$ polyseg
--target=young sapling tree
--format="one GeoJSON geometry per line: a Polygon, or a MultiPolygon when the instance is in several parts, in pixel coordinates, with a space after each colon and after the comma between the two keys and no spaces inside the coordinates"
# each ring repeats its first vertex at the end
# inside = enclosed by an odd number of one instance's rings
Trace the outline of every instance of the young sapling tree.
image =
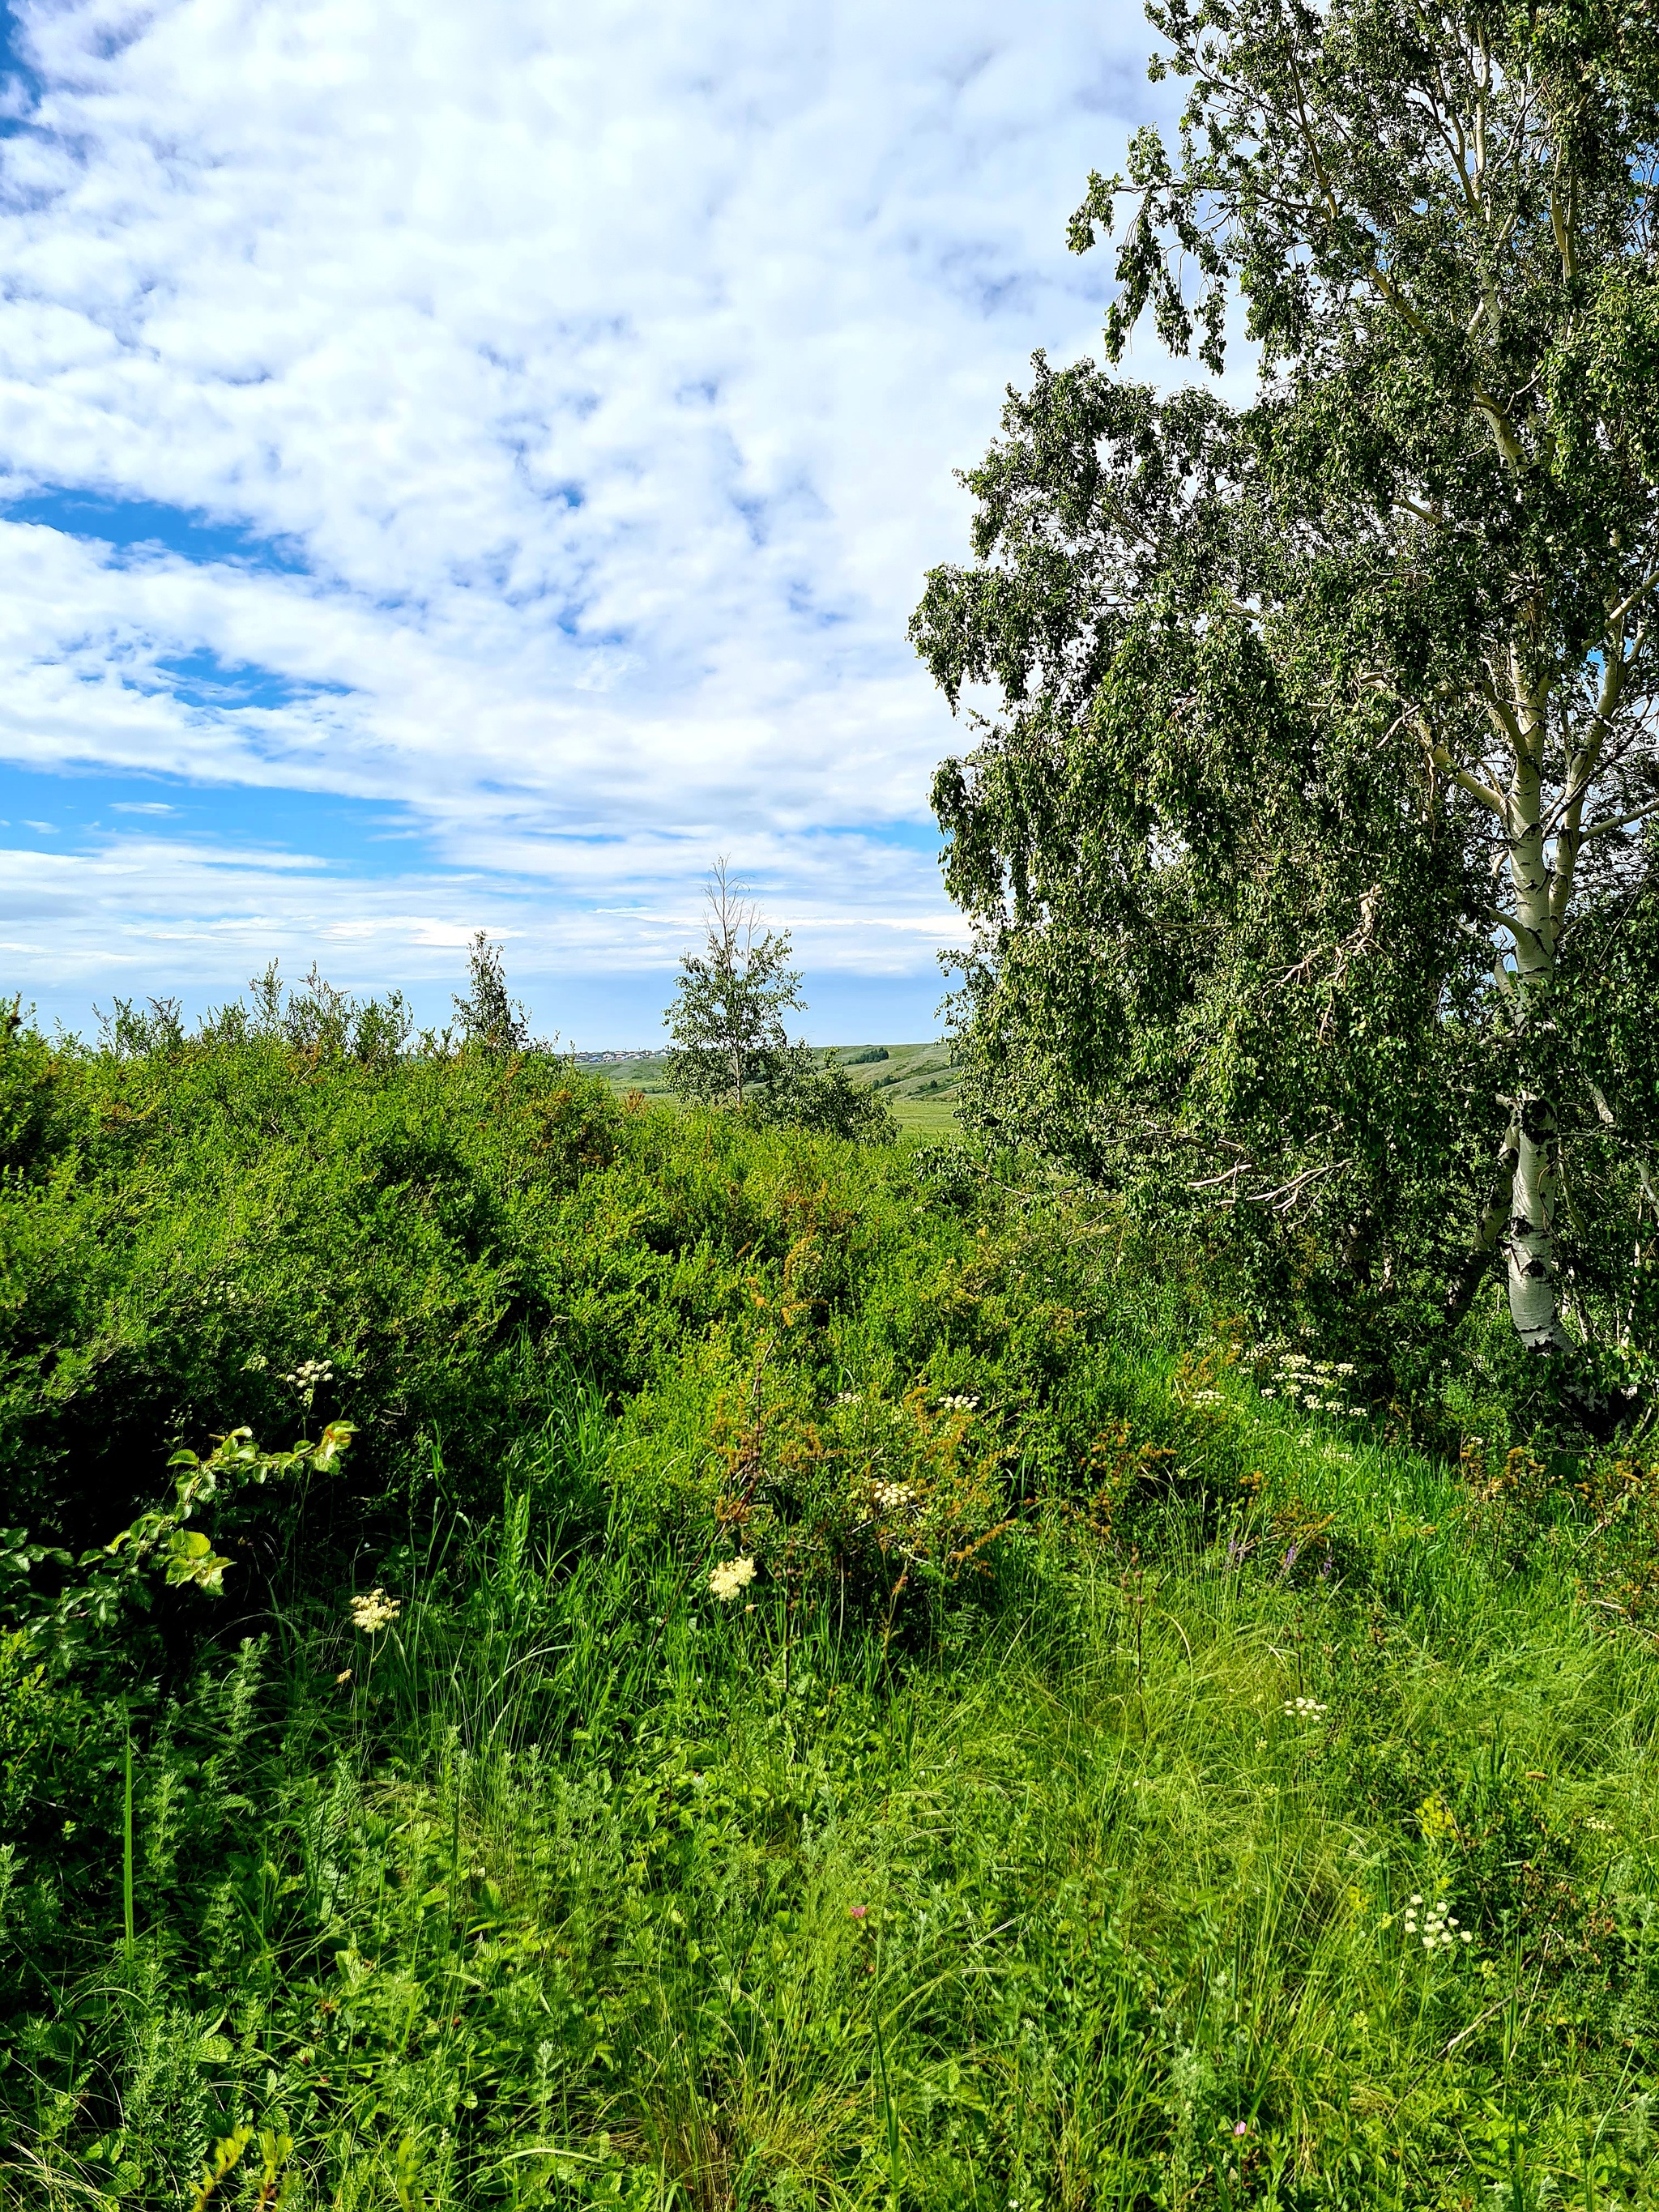
{"type": "Polygon", "coordinates": [[[674,1000],[663,1017],[673,1041],[665,1062],[668,1082],[677,1095],[690,1103],[740,1107],[775,1084],[789,1065],[792,1050],[784,1026],[784,1013],[803,1008],[800,972],[791,966],[791,935],[762,928],[758,908],[722,856],[712,869],[705,893],[707,917],[704,950],[683,955],[674,1000]]]}
{"type": "Polygon", "coordinates": [[[495,1058],[506,1058],[526,1048],[529,1042],[529,1022],[526,1006],[511,998],[505,980],[501,948],[481,928],[476,932],[469,945],[470,997],[453,996],[465,1042],[495,1058]]]}

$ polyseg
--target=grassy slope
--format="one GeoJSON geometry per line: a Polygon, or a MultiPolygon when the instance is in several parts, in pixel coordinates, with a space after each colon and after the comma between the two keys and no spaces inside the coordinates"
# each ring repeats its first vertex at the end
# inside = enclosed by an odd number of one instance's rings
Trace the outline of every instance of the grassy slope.
{"type": "MultiPolygon", "coordinates": [[[[560,1262],[547,1342],[581,1314],[592,1361],[625,1379],[603,1395],[556,1373],[522,1407],[497,1505],[472,1485],[463,1519],[415,1478],[436,1430],[379,1462],[349,1541],[308,1517],[254,1614],[228,1601],[216,1639],[186,1666],[128,1632],[102,1674],[37,1682],[13,1648],[0,1694],[0,1775],[9,1778],[0,2185],[15,2205],[189,2205],[202,2153],[239,2120],[258,2130],[214,2202],[254,2203],[265,2162],[303,2205],[967,2206],[1637,2204],[1659,2191],[1646,2089],[1657,2057],[1653,1675],[1647,1647],[1601,1603],[1632,1562],[1605,1549],[1651,1508],[1627,1483],[1621,1518],[1513,1460],[1480,1485],[1259,1393],[1237,1340],[1124,1253],[1109,1217],[985,1186],[919,1184],[898,1159],[654,1115],[574,1115],[589,1165],[538,1199],[518,1130],[573,1125],[561,1078],[486,1091],[468,1071],[414,1073],[372,1156],[416,1109],[472,1276],[447,1315],[483,1413],[505,1371],[454,1316],[498,1311],[491,1252],[519,1278],[560,1262]],[[132,1698],[134,1937],[121,1930],[125,1698],[132,1698]],[[345,1598],[378,1582],[402,1610],[373,1638],[349,1627],[345,1598]],[[708,1583],[742,1543],[761,1571],[729,1604],[708,1583]],[[988,1516],[988,1467],[1013,1525],[951,1569],[988,1516]],[[1425,1952],[1421,1923],[1443,1899],[1454,1941],[1425,1952]],[[473,1185],[498,1188],[503,1213],[484,1236],[473,1185]]],[[[318,1251],[362,1202],[362,1082],[298,1077],[318,1251]]],[[[236,1082],[168,1079],[176,1123],[125,1170],[179,1212],[228,1152],[207,1140],[236,1082]]],[[[185,1349],[153,1331],[146,1354],[193,1386],[185,1349]]],[[[264,1279],[247,1259],[246,1328],[270,1326],[264,1279]]],[[[402,1210],[434,1211],[405,1176],[402,1210]]]]}
{"type": "MultiPolygon", "coordinates": [[[[880,1088],[903,1132],[923,1135],[943,1134],[955,1127],[953,1096],[960,1082],[959,1071],[951,1064],[947,1048],[939,1043],[888,1045],[886,1061],[871,1062],[861,1057],[871,1047],[834,1048],[832,1059],[847,1068],[852,1080],[880,1088]]],[[[671,1098],[663,1079],[660,1061],[641,1060],[599,1063],[592,1069],[621,1094],[636,1088],[654,1103],[671,1098]]]]}

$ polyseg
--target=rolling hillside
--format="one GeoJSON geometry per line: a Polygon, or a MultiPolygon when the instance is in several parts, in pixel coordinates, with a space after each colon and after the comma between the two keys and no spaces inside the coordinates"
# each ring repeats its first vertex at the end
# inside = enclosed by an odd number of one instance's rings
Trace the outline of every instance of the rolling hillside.
{"type": "MultiPolygon", "coordinates": [[[[833,1048],[833,1060],[847,1068],[852,1079],[882,1091],[903,1131],[924,1133],[954,1125],[954,1097],[960,1079],[942,1042],[887,1045],[848,1046],[833,1048]]],[[[654,1101],[672,1099],[664,1078],[662,1054],[653,1051],[626,1058],[577,1054],[578,1064],[599,1075],[620,1092],[638,1090],[654,1101]]]]}

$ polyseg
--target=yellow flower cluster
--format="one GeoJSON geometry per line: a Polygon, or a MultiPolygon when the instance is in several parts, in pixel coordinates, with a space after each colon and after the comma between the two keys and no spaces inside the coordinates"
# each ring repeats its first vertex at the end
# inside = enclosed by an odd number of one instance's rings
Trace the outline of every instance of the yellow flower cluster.
{"type": "Polygon", "coordinates": [[[378,1632],[395,1622],[400,1615],[401,1602],[390,1598],[383,1589],[378,1587],[368,1594],[353,1597],[349,1606],[349,1617],[355,1627],[369,1633],[378,1632]]]}
{"type": "Polygon", "coordinates": [[[714,1595],[727,1602],[737,1597],[755,1579],[756,1564],[752,1558],[744,1557],[717,1565],[709,1575],[709,1588],[714,1595]]]}

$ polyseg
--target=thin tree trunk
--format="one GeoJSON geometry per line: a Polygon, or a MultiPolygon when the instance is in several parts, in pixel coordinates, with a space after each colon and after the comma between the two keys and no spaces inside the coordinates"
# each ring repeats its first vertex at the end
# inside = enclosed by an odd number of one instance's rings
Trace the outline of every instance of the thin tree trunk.
{"type": "Polygon", "coordinates": [[[1556,1173],[1553,1155],[1557,1129],[1555,1112],[1548,1101],[1536,1094],[1522,1097],[1518,1106],[1518,1141],[1505,1251],[1511,1320],[1527,1350],[1547,1355],[1572,1352],[1577,1349],[1560,1319],[1554,1227],[1556,1173]]]}
{"type": "Polygon", "coordinates": [[[1498,1154],[1498,1167],[1491,1194],[1478,1219],[1470,1250],[1446,1301],[1445,1317],[1449,1324],[1455,1325],[1468,1312],[1481,1281],[1498,1253],[1504,1231],[1510,1216],[1519,1145],[1518,1115],[1512,1114],[1498,1154]]]}
{"type": "MultiPolygon", "coordinates": [[[[1546,1018],[1556,970],[1560,929],[1576,864],[1577,817],[1574,809],[1558,831],[1553,859],[1546,848],[1542,775],[1547,736],[1547,684],[1531,689],[1522,684],[1520,655],[1511,652],[1514,708],[1509,717],[1514,764],[1504,808],[1513,915],[1506,919],[1515,942],[1516,1004],[1523,1034],[1546,1018]]],[[[1572,1353],[1576,1348],[1560,1317],[1555,1228],[1557,1120],[1553,1103],[1540,1094],[1523,1092],[1516,1103],[1516,1147],[1509,1220],[1504,1243],[1511,1320],[1526,1349],[1546,1356],[1572,1353]]]]}

